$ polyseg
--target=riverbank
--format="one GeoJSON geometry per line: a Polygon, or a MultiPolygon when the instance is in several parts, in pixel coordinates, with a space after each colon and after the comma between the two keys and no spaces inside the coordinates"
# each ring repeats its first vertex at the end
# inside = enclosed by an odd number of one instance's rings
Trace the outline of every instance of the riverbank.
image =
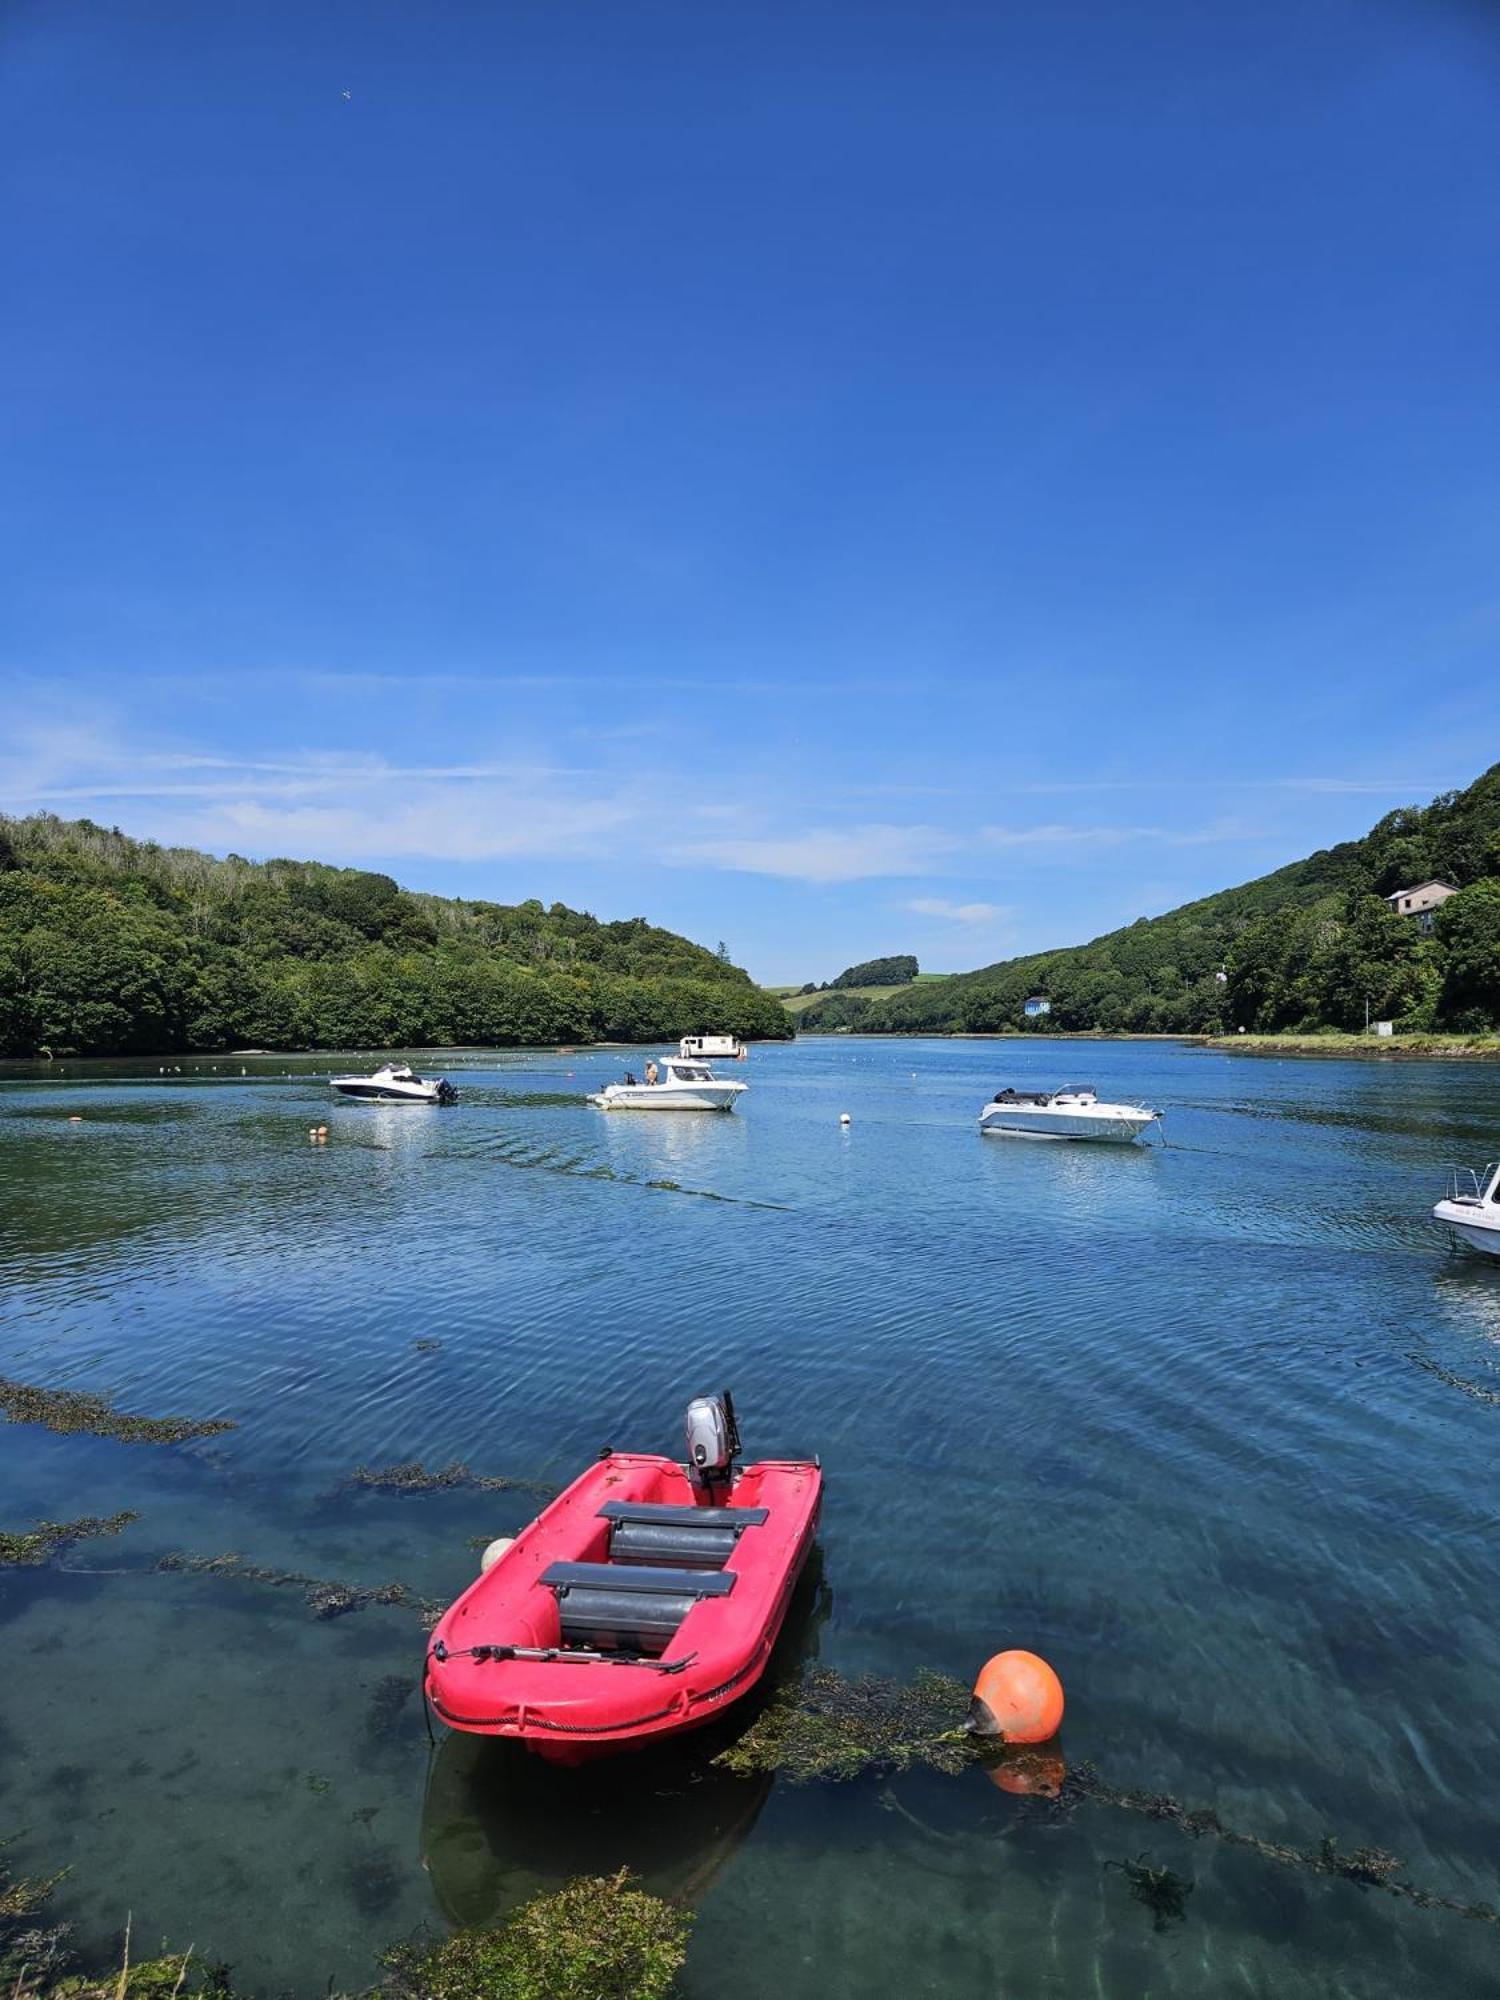
{"type": "Polygon", "coordinates": [[[1359,1033],[1236,1035],[1186,1038],[1192,1045],[1231,1053],[1255,1056],[1339,1057],[1346,1058],[1500,1060],[1500,1035],[1418,1034],[1380,1037],[1359,1033]]]}

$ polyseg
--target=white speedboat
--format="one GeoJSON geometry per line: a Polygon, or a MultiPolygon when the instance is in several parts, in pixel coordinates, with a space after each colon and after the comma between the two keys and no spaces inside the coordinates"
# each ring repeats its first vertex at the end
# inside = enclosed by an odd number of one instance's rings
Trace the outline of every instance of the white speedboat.
{"type": "Polygon", "coordinates": [[[1432,1212],[1435,1220],[1447,1226],[1458,1243],[1492,1257],[1500,1258],[1500,1163],[1491,1163],[1479,1175],[1465,1169],[1452,1169],[1449,1195],[1436,1204],[1432,1212]]]}
{"type": "Polygon", "coordinates": [[[657,1062],[647,1063],[644,1082],[627,1072],[625,1079],[590,1095],[589,1101],[600,1108],[657,1111],[732,1111],[738,1096],[749,1087],[743,1082],[716,1079],[706,1063],[665,1056],[657,1062]]]}
{"type": "Polygon", "coordinates": [[[330,1087],[344,1096],[382,1103],[451,1104],[457,1097],[457,1090],[447,1080],[422,1078],[407,1064],[385,1063],[370,1075],[345,1075],[330,1078],[330,1087]]]}
{"type": "Polygon", "coordinates": [[[1132,1142],[1160,1123],[1161,1112],[1141,1105],[1100,1102],[1092,1085],[1071,1085],[1053,1093],[1020,1092],[1003,1087],[980,1113],[980,1132],[997,1136],[1123,1143],[1132,1142]]]}
{"type": "Polygon", "coordinates": [[[711,1061],[716,1059],[746,1060],[748,1051],[735,1035],[699,1034],[683,1036],[679,1044],[679,1057],[686,1061],[711,1061]]]}

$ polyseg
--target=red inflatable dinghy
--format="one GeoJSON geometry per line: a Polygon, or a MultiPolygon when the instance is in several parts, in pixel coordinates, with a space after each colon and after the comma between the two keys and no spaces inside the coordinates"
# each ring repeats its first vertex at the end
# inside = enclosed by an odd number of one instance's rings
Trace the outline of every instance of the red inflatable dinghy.
{"type": "Polygon", "coordinates": [[[736,1470],[739,1442],[729,1395],[689,1405],[687,1466],[662,1457],[610,1452],[579,1476],[450,1607],[435,1628],[426,1665],[425,1690],[438,1717],[459,1731],[516,1738],[559,1762],[630,1746],[707,1723],[754,1686],[765,1667],[815,1535],[822,1475],[816,1461],[764,1461],[736,1470]]]}

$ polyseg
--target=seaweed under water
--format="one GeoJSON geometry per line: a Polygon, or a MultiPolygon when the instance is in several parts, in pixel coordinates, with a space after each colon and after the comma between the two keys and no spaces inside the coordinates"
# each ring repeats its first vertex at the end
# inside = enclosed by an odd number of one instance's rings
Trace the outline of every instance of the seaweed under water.
{"type": "Polygon", "coordinates": [[[909,1686],[876,1675],[849,1680],[830,1669],[818,1668],[772,1700],[745,1734],[713,1760],[735,1772],[774,1771],[798,1783],[819,1779],[847,1780],[869,1770],[899,1771],[919,1763],[952,1775],[974,1761],[973,1744],[961,1727],[970,1699],[969,1691],[953,1678],[922,1669],[909,1686]]]}
{"type": "Polygon", "coordinates": [[[122,1510],[109,1517],[81,1517],[67,1524],[41,1520],[28,1532],[16,1533],[0,1530],[0,1566],[40,1566],[60,1550],[84,1539],[117,1535],[140,1517],[132,1510],[122,1510]]]}
{"type": "Polygon", "coordinates": [[[38,1424],[61,1434],[88,1434],[137,1443],[176,1443],[220,1434],[238,1428],[231,1419],[198,1420],[176,1417],[152,1418],[118,1412],[106,1398],[93,1393],[35,1387],[0,1377],[0,1410],[10,1422],[38,1424]]]}
{"type": "Polygon", "coordinates": [[[1154,1930],[1162,1933],[1185,1918],[1187,1900],[1195,1885],[1192,1879],[1180,1876],[1167,1866],[1152,1866],[1143,1854],[1134,1858],[1106,1864],[1124,1873],[1134,1899],[1151,1912],[1154,1930]]]}
{"type": "MultiPolygon", "coordinates": [[[[741,1737],[713,1761],[737,1772],[773,1772],[798,1783],[820,1780],[845,1781],[871,1772],[897,1772],[919,1765],[953,1776],[972,1764],[995,1765],[995,1751],[963,1728],[970,1692],[954,1678],[922,1669],[909,1685],[875,1676],[852,1681],[821,1667],[775,1698],[741,1737]]],[[[1083,1804],[1101,1805],[1173,1825],[1193,1839],[1212,1838],[1283,1866],[1377,1890],[1425,1909],[1442,1909],[1470,1920],[1500,1924],[1500,1912],[1488,1902],[1470,1903],[1397,1878],[1406,1870],[1402,1859],[1374,1846],[1345,1847],[1331,1834],[1309,1849],[1270,1840],[1226,1823],[1212,1807],[1193,1807],[1168,1794],[1114,1786],[1087,1761],[1045,1786],[1030,1787],[1020,1809],[1054,1818],[1069,1816],[1083,1804]]]]}
{"type": "Polygon", "coordinates": [[[1500,1406],[1500,1392],[1496,1390],[1453,1373],[1432,1360],[1414,1352],[1408,1354],[1407,1358],[1420,1368],[1472,1399],[1493,1406],[1500,1406]]]}
{"type": "Polygon", "coordinates": [[[438,1468],[430,1468],[415,1460],[384,1468],[359,1467],[348,1478],[347,1484],[355,1487],[408,1494],[461,1489],[477,1491],[521,1491],[551,1496],[558,1490],[549,1484],[529,1478],[475,1473],[460,1460],[438,1468]]]}
{"type": "Polygon", "coordinates": [[[154,1567],[160,1572],[181,1573],[251,1582],[273,1587],[299,1587],[315,1617],[328,1621],[370,1605],[397,1606],[416,1609],[426,1618],[435,1620],[443,1608],[398,1581],[369,1587],[314,1577],[304,1573],[251,1563],[236,1551],[213,1555],[193,1555],[173,1551],[159,1558],[154,1567]]]}

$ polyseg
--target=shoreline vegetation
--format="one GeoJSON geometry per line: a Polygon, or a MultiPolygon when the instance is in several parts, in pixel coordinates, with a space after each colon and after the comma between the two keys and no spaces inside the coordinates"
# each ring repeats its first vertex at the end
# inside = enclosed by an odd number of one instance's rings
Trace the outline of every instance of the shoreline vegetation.
{"type": "Polygon", "coordinates": [[[1383,1037],[1355,1032],[1324,1031],[1312,1034],[1228,1035],[1186,1038],[1192,1045],[1227,1053],[1254,1056],[1328,1057],[1411,1060],[1500,1060],[1500,1034],[1412,1033],[1383,1037]]]}

